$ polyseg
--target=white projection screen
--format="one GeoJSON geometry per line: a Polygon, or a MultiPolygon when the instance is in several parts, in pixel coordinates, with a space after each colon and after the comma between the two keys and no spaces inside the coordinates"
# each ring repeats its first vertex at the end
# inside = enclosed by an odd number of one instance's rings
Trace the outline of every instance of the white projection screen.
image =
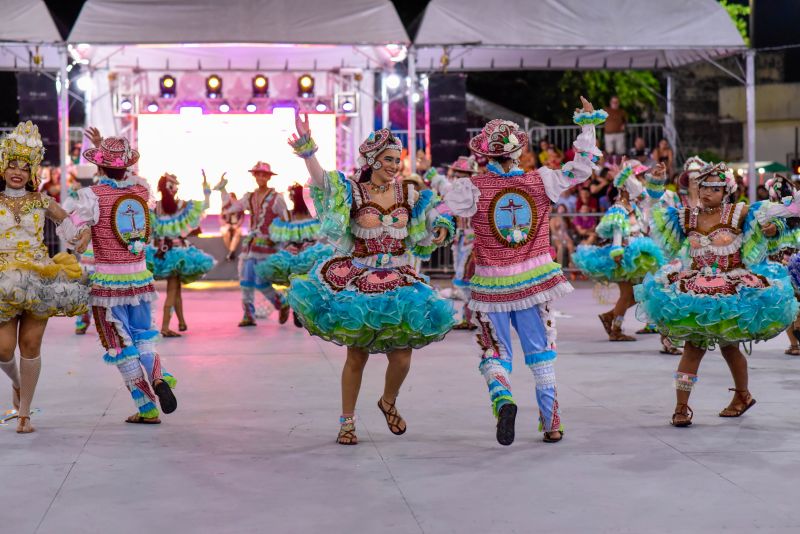
{"type": "MultiPolygon", "coordinates": [[[[294,131],[294,108],[277,108],[270,114],[203,114],[200,108],[183,108],[180,114],[142,114],[138,116],[138,148],[141,154],[138,173],[148,180],[155,193],[159,177],[166,171],[175,174],[180,181],[179,197],[186,200],[203,198],[201,169],[205,170],[209,183],[213,187],[223,172],[227,172],[228,191],[236,193],[239,198],[246,192],[255,189],[255,182],[248,170],[259,160],[269,163],[277,174],[270,181],[271,186],[284,193],[294,182],[305,184],[309,177],[303,160],[295,155],[286,141],[294,131]]],[[[323,168],[333,170],[336,165],[336,120],[334,114],[310,114],[309,118],[314,138],[319,147],[317,156],[323,168]]],[[[210,214],[218,214],[221,206],[220,194],[212,192],[210,214]]]]}

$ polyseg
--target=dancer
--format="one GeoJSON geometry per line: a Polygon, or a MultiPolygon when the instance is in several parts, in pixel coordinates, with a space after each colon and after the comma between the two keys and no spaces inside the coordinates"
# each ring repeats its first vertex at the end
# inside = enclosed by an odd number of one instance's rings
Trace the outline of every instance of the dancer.
{"type": "MultiPolygon", "coordinates": [[[[242,232],[241,228],[244,221],[243,212],[230,211],[231,206],[238,200],[234,192],[230,192],[228,202],[223,204],[220,216],[222,223],[220,230],[225,247],[227,251],[226,258],[227,261],[233,261],[236,256],[236,252],[241,242],[242,236],[242,232]]],[[[220,183],[224,185],[224,176],[220,183]]]]}
{"type": "MultiPolygon", "coordinates": [[[[320,221],[312,216],[303,197],[303,185],[295,184],[288,189],[293,206],[289,213],[290,221],[275,219],[270,228],[270,234],[273,241],[283,248],[257,264],[255,270],[257,275],[268,283],[289,286],[291,276],[307,274],[318,260],[329,258],[333,253],[333,247],[319,242],[321,238],[320,221]]],[[[293,313],[295,327],[303,327],[297,315],[293,313]]]]}
{"type": "Polygon", "coordinates": [[[402,184],[395,179],[400,169],[402,144],[387,128],[373,132],[359,148],[361,166],[352,180],[337,172],[324,172],[314,154],[317,148],[311,136],[307,115],[302,121],[298,115],[296,122],[297,133],[289,140],[297,155],[304,159],[311,177],[311,192],[324,234],[330,238],[340,255],[319,263],[306,275],[293,278],[288,296],[290,304],[310,334],[347,347],[347,359],[342,372],[342,412],[337,442],[346,445],[356,445],[355,408],[364,368],[371,353],[386,353],[389,360],[383,394],[377,402],[391,432],[396,435],[404,434],[408,427],[396,408],[396,400],[410,367],[412,350],[442,339],[454,324],[452,307],[449,301],[439,297],[424,277],[410,268],[408,249],[423,258],[453,236],[455,228],[451,218],[440,214],[436,208],[438,201],[432,190],[417,192],[412,185],[402,184]]]}
{"type": "MultiPolygon", "coordinates": [[[[475,235],[469,218],[456,217],[457,231],[452,247],[453,260],[455,273],[452,282],[458,299],[464,301],[461,321],[453,328],[459,330],[473,330],[478,327],[472,322],[472,315],[468,305],[470,299],[469,292],[469,282],[474,270],[473,244],[475,235]]],[[[474,157],[461,156],[448,167],[447,178],[437,174],[431,180],[431,186],[442,196],[448,191],[453,181],[457,179],[470,177],[478,173],[478,166],[474,157]]]]}
{"type": "Polygon", "coordinates": [[[600,282],[615,283],[619,286],[619,297],[614,307],[609,311],[599,315],[600,320],[610,341],[636,341],[635,337],[625,334],[622,327],[627,310],[635,305],[633,285],[641,282],[645,274],[654,272],[664,264],[665,260],[661,250],[651,238],[645,237],[647,223],[636,202],[644,193],[644,187],[636,177],[637,171],[644,172],[637,160],[628,160],[614,178],[613,185],[608,192],[609,201],[612,205],[596,227],[597,236],[609,243],[601,246],[587,245],[579,246],[572,258],[575,265],[588,277],[600,282]]]}
{"type": "Polygon", "coordinates": [[[0,368],[11,378],[13,393],[13,405],[18,417],[17,433],[30,433],[35,430],[31,422],[31,405],[41,369],[41,344],[49,316],[75,316],[86,312],[88,300],[88,288],[81,283],[82,273],[76,258],[69,253],[58,253],[51,259],[44,241],[44,226],[46,217],[58,224],[58,235],[69,242],[77,237],[77,230],[65,211],[53,200],[37,191],[37,173],[45,152],[37,126],[28,121],[20,124],[0,142],[0,240],[0,368]],[[20,353],[19,366],[14,354],[18,345],[20,353]]]}
{"type": "Polygon", "coordinates": [[[127,418],[125,422],[141,424],[160,424],[159,413],[155,403],[157,395],[163,412],[169,414],[178,407],[172,390],[175,386],[175,378],[165,371],[155,347],[158,333],[152,326],[151,302],[157,299],[152,274],[147,270],[144,252],[151,234],[151,219],[148,205],[151,195],[146,182],[126,170],[139,160],[139,153],[131,148],[127,140],[119,137],[102,138],[98,129],[88,128],[86,134],[96,147],[84,152],[84,158],[98,166],[101,177],[96,185],[79,190],[76,208],[71,217],[76,226],[85,227],[75,251],[82,252],[91,238],[95,254],[95,272],[91,278],[90,301],[100,341],[105,349],[104,361],[118,368],[137,408],[137,413],[127,418]]]}
{"type": "MultiPolygon", "coordinates": [[[[80,183],[77,179],[73,179],[62,204],[63,209],[68,213],[73,212],[76,206],[75,202],[78,198],[78,191],[81,187],[80,183]]],[[[79,255],[79,262],[85,275],[91,276],[94,271],[94,254],[91,242],[83,253],[79,255]]],[[[75,335],[85,335],[91,323],[91,312],[88,306],[86,311],[76,317],[75,330],[75,335]]]]}
{"type": "MultiPolygon", "coordinates": [[[[791,274],[796,296],[800,295],[796,278],[800,265],[800,258],[797,254],[800,249],[800,220],[792,218],[785,221],[778,221],[778,233],[774,238],[767,240],[767,251],[769,260],[788,267],[791,274]]],[[[790,204],[797,191],[795,185],[783,175],[776,174],[774,178],[767,181],[766,186],[769,191],[769,201],[790,204]]],[[[785,355],[800,356],[800,317],[798,315],[786,331],[790,344],[789,348],[785,350],[785,355]]]]}
{"type": "Polygon", "coordinates": [[[259,161],[249,172],[253,175],[258,186],[256,190],[246,193],[241,200],[234,200],[226,191],[224,178],[216,188],[221,192],[223,205],[229,205],[226,214],[241,213],[249,210],[250,217],[249,233],[243,241],[238,267],[240,286],[242,294],[243,317],[238,327],[250,327],[256,325],[255,316],[254,293],[257,288],[279,312],[279,324],[284,324],[289,318],[289,307],[280,294],[266,281],[257,275],[255,265],[278,251],[270,235],[270,227],[275,219],[288,220],[289,216],[283,196],[268,185],[270,178],[275,175],[268,163],[259,161]]]}
{"type": "Polygon", "coordinates": [[[179,321],[178,329],[181,333],[188,329],[185,318],[182,302],[182,285],[192,282],[200,278],[213,268],[216,262],[213,257],[194,246],[187,238],[198,233],[200,221],[208,208],[211,191],[203,170],[203,184],[204,201],[185,201],[177,198],[179,183],[175,174],[166,173],[159,178],[158,187],[161,197],[150,214],[152,229],[152,245],[148,245],[146,252],[147,267],[152,273],[156,280],[167,280],[167,293],[163,309],[161,336],[170,338],[181,336],[169,328],[173,308],[179,321]]]}
{"type": "MultiPolygon", "coordinates": [[[[640,304],[638,312],[641,318],[656,323],[662,333],[685,342],[683,354],[675,376],[677,404],[670,424],[683,428],[692,424],[693,413],[687,402],[697,381],[700,362],[708,349],[718,344],[734,380],[733,397],[729,405],[718,414],[722,417],[739,417],[756,403],[748,388],[747,360],[737,346],[739,342],[770,339],[784,330],[796,318],[798,306],[786,269],[780,265],[764,262],[767,248],[765,235],[774,235],[778,229],[773,221],[800,213],[799,204],[757,203],[749,207],[743,203],[732,204],[728,201],[738,188],[731,171],[723,163],[706,166],[690,184],[690,196],[699,203],[695,208],[653,208],[653,235],[670,257],[678,257],[682,250],[687,251],[690,263],[684,266],[677,262],[665,265],[654,275],[648,274],[643,283],[635,288],[636,299],[640,304]]],[[[667,170],[660,163],[652,174],[662,176],[667,170]]]]}
{"type": "Polygon", "coordinates": [[[575,159],[565,164],[561,170],[542,169],[525,172],[517,167],[517,160],[528,141],[527,134],[510,121],[492,120],[470,142],[470,150],[489,158],[487,172],[456,180],[444,198],[447,205],[456,216],[471,217],[474,230],[475,275],[470,279],[471,299],[469,305],[480,328],[477,338],[482,354],[479,368],[487,383],[493,410],[497,420],[497,442],[508,446],[514,441],[517,407],[512,396],[509,377],[512,367],[511,325],[517,330],[525,355],[525,362],[534,374],[540,426],[546,443],[562,440],[562,427],[556,395],[556,380],[554,371],[556,330],[549,302],[573,290],[559,266],[550,255],[549,217],[551,206],[565,190],[590,178],[601,153],[596,146],[595,125],[603,122],[608,114],[602,110],[594,110],[591,103],[581,97],[583,107],[574,113],[574,122],[583,128],[575,143],[575,159]]]}

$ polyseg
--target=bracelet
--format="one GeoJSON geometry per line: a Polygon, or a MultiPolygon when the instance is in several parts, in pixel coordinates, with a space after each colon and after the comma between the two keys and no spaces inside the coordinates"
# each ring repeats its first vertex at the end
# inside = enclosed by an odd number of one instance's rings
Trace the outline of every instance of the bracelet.
{"type": "Polygon", "coordinates": [[[309,158],[317,152],[318,148],[313,139],[309,135],[305,135],[298,138],[297,140],[290,143],[296,155],[304,159],[309,158]]]}

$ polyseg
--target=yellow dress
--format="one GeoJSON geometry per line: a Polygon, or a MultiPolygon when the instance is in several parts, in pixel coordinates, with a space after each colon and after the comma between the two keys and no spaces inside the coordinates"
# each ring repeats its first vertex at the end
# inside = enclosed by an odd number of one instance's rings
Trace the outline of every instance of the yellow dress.
{"type": "Polygon", "coordinates": [[[50,259],[44,240],[44,224],[50,205],[50,199],[38,193],[30,192],[22,196],[12,196],[0,191],[0,324],[26,312],[38,318],[47,318],[53,316],[74,316],[87,312],[88,292],[81,268],[75,257],[66,253],[60,253],[50,259]]]}

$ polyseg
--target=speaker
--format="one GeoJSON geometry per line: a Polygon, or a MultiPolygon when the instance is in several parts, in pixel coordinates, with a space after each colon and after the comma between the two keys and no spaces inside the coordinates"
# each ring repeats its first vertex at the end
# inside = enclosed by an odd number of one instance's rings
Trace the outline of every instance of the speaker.
{"type": "Polygon", "coordinates": [[[433,166],[440,166],[449,164],[456,160],[459,156],[468,154],[467,140],[466,76],[461,74],[446,74],[439,73],[430,75],[428,88],[431,154],[433,166]]]}
{"type": "Polygon", "coordinates": [[[56,166],[60,164],[59,120],[58,113],[58,97],[55,80],[43,73],[20,72],[16,74],[17,82],[19,117],[21,121],[31,121],[38,126],[45,150],[42,166],[56,166]]]}

